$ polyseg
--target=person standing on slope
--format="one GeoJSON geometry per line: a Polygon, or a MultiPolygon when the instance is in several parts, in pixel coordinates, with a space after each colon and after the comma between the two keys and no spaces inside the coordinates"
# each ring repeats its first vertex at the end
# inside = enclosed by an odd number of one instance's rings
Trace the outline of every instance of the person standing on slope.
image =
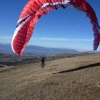
{"type": "Polygon", "coordinates": [[[44,68],[45,64],[45,59],[47,58],[43,55],[42,54],[41,63],[41,67],[44,68]]]}

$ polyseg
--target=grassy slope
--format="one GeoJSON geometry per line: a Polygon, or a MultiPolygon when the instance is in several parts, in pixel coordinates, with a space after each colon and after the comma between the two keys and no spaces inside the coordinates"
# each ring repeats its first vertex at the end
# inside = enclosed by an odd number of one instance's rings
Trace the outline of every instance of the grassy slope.
{"type": "Polygon", "coordinates": [[[97,84],[100,84],[100,54],[91,54],[93,55],[81,56],[80,56],[69,58],[60,59],[51,61],[47,61],[46,64],[45,68],[41,68],[40,65],[40,63],[29,64],[16,66],[17,67],[11,66],[13,67],[6,67],[0,68],[0,100],[100,100],[100,87],[97,86],[97,84]]]}

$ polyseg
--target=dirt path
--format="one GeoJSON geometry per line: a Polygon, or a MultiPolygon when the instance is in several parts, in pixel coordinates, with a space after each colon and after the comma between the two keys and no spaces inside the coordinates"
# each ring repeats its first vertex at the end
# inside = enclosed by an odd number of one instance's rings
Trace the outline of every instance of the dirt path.
{"type": "Polygon", "coordinates": [[[99,88],[100,82],[100,54],[94,54],[85,56],[80,56],[69,58],[67,58],[56,60],[46,62],[46,64],[45,68],[41,68],[40,66],[41,64],[39,63],[22,65],[18,66],[14,66],[7,68],[8,67],[2,68],[0,68],[0,100],[100,100],[99,98],[100,94],[100,86],[99,88]]]}

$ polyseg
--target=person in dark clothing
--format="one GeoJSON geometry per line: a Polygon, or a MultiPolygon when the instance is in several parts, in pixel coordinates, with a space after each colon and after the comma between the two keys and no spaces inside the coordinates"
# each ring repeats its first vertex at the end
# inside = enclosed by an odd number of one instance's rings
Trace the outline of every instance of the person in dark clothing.
{"type": "Polygon", "coordinates": [[[43,55],[41,59],[41,67],[43,68],[45,65],[45,59],[46,59],[44,55],[43,55]]]}

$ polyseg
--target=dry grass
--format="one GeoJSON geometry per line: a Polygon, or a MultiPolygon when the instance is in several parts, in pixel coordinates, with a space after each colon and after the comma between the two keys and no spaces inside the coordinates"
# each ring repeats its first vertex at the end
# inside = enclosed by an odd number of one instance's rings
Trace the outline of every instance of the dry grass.
{"type": "Polygon", "coordinates": [[[40,66],[41,64],[39,63],[29,64],[17,66],[7,67],[0,68],[0,100],[100,100],[100,86],[99,88],[100,82],[100,54],[94,54],[90,55],[80,56],[69,58],[67,58],[50,61],[47,61],[46,64],[45,68],[41,68],[40,66]]]}

